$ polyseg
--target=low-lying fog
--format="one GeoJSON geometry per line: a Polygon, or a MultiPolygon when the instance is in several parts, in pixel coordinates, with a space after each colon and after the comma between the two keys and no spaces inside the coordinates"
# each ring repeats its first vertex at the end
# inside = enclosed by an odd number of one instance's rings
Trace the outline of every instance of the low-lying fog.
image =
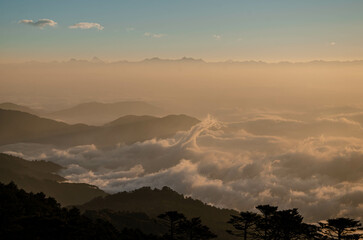
{"type": "Polygon", "coordinates": [[[44,159],[58,163],[66,167],[61,173],[71,182],[85,182],[96,185],[108,192],[115,192],[134,189],[144,186],[161,187],[166,185],[179,192],[218,206],[248,210],[261,203],[275,204],[283,208],[298,207],[308,222],[338,216],[347,216],[360,219],[363,215],[363,109],[360,105],[362,101],[363,77],[362,65],[316,63],[297,65],[284,64],[266,65],[206,64],[202,63],[166,64],[108,64],[92,67],[87,64],[27,64],[20,73],[16,65],[0,66],[3,79],[0,83],[0,101],[9,101],[30,106],[54,109],[89,100],[109,102],[113,101],[143,99],[172,113],[186,113],[199,118],[203,121],[186,132],[180,132],[168,139],[154,139],[129,145],[121,144],[112,149],[101,150],[92,145],[78,146],[62,149],[49,145],[26,143],[19,143],[0,147],[0,151],[9,153],[29,159],[44,159]]]}

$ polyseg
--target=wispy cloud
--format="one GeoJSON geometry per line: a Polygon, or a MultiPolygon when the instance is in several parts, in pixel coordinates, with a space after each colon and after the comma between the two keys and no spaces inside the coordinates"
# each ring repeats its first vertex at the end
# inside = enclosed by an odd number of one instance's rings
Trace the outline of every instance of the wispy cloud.
{"type": "Polygon", "coordinates": [[[152,38],[161,38],[166,36],[166,34],[156,33],[145,32],[144,35],[144,36],[152,38]]]}
{"type": "Polygon", "coordinates": [[[134,31],[136,29],[132,27],[127,27],[126,30],[128,32],[134,31]]]}
{"type": "Polygon", "coordinates": [[[336,44],[336,42],[332,41],[334,42],[330,42],[330,46],[335,46],[336,44]]]}
{"type": "Polygon", "coordinates": [[[95,28],[99,30],[103,30],[104,28],[103,26],[98,23],[84,22],[81,22],[77,23],[68,27],[71,29],[88,29],[95,28]]]}
{"type": "Polygon", "coordinates": [[[21,20],[17,23],[29,25],[41,28],[41,29],[47,26],[54,27],[57,25],[57,22],[54,21],[49,19],[39,19],[39,20],[35,22],[32,20],[22,19],[24,20],[21,20]]]}
{"type": "Polygon", "coordinates": [[[215,34],[214,33],[213,38],[217,40],[221,40],[222,36],[217,34],[215,34]]]}

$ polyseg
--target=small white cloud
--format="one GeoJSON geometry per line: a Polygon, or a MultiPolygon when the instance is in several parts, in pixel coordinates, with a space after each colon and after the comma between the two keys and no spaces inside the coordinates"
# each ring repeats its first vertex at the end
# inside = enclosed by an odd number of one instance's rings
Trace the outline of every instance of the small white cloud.
{"type": "Polygon", "coordinates": [[[95,28],[99,30],[103,30],[104,28],[103,26],[98,23],[82,22],[78,23],[77,23],[68,27],[71,29],[88,29],[95,28]]]}
{"type": "Polygon", "coordinates": [[[336,44],[336,42],[330,42],[330,46],[335,46],[336,44]]]}
{"type": "Polygon", "coordinates": [[[214,39],[219,40],[223,37],[220,35],[214,34],[213,37],[214,39]]]}
{"type": "Polygon", "coordinates": [[[21,20],[17,23],[29,25],[41,28],[41,29],[47,26],[54,27],[57,25],[57,22],[54,21],[49,19],[39,19],[39,20],[35,22],[32,20],[31,20],[23,19],[25,20],[21,20]]]}
{"type": "Polygon", "coordinates": [[[145,31],[144,36],[152,38],[161,38],[165,36],[166,36],[166,34],[162,34],[158,33],[157,34],[148,32],[146,32],[145,31]]]}
{"type": "Polygon", "coordinates": [[[135,30],[135,28],[131,27],[129,27],[125,29],[127,30],[125,31],[130,32],[135,30]]]}

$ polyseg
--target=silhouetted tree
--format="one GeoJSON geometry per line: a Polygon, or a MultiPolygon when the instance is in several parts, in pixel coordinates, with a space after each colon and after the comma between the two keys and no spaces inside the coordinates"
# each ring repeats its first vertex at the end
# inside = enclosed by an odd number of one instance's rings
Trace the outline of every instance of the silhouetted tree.
{"type": "Polygon", "coordinates": [[[343,239],[350,239],[360,237],[362,234],[357,233],[358,230],[362,230],[360,221],[348,218],[336,218],[334,219],[328,219],[327,222],[319,222],[319,224],[321,228],[321,232],[322,234],[327,236],[332,239],[336,239],[340,240],[343,239]]]}
{"type": "Polygon", "coordinates": [[[235,231],[227,230],[230,234],[241,237],[245,240],[249,238],[267,240],[294,240],[307,239],[311,240],[315,239],[319,239],[320,235],[318,233],[318,227],[316,226],[303,223],[303,217],[301,216],[296,208],[278,211],[276,206],[264,205],[260,205],[256,207],[260,212],[260,214],[249,212],[242,212],[238,215],[231,215],[231,218],[228,222],[234,227],[235,231]]]}
{"type": "Polygon", "coordinates": [[[350,240],[359,240],[362,236],[363,234],[351,234],[346,236],[345,235],[345,239],[350,240]]]}
{"type": "Polygon", "coordinates": [[[190,220],[185,219],[181,222],[179,226],[179,231],[185,235],[187,240],[206,240],[210,239],[215,238],[218,236],[213,233],[212,233],[208,227],[204,225],[202,225],[201,220],[199,217],[197,217],[190,220]]]}
{"type": "Polygon", "coordinates": [[[185,216],[181,213],[178,213],[177,211],[169,211],[159,215],[158,218],[162,219],[168,226],[169,228],[169,236],[171,240],[175,239],[175,234],[178,228],[181,221],[185,220],[185,216]]]}
{"type": "Polygon", "coordinates": [[[316,225],[310,224],[302,223],[301,228],[302,226],[302,231],[301,231],[304,238],[305,239],[309,240],[313,240],[324,239],[324,238],[320,233],[319,231],[320,227],[316,225]]]}
{"type": "Polygon", "coordinates": [[[246,211],[247,212],[242,212],[241,211],[239,215],[231,215],[231,219],[227,222],[230,224],[234,227],[235,231],[229,230],[226,231],[234,236],[238,236],[243,237],[244,240],[247,240],[247,237],[250,236],[255,237],[256,229],[256,224],[260,218],[261,217],[257,214],[252,212],[246,211]]]}
{"type": "Polygon", "coordinates": [[[299,211],[296,208],[292,209],[285,210],[279,211],[278,210],[273,218],[274,224],[276,229],[274,239],[290,240],[295,239],[299,239],[303,234],[303,221],[302,223],[303,217],[297,212],[299,211]]]}
{"type": "Polygon", "coordinates": [[[261,217],[257,223],[257,229],[256,234],[258,234],[261,239],[266,240],[272,239],[275,230],[274,227],[273,219],[276,213],[278,208],[277,206],[263,205],[259,205],[255,208],[259,210],[262,216],[261,217]]]}

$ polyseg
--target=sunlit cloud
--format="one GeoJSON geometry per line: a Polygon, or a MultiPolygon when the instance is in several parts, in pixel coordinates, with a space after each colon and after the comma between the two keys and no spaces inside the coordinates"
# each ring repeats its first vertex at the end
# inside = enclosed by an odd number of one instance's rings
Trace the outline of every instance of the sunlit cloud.
{"type": "Polygon", "coordinates": [[[103,30],[104,28],[103,26],[98,23],[84,22],[79,22],[81,23],[77,23],[68,27],[71,29],[88,29],[95,28],[99,30],[103,30]]]}
{"type": "Polygon", "coordinates": [[[330,42],[330,46],[335,46],[336,44],[336,42],[332,41],[334,42],[330,42]]]}
{"type": "Polygon", "coordinates": [[[221,40],[222,36],[220,35],[214,34],[213,37],[215,40],[221,40]]]}
{"type": "Polygon", "coordinates": [[[144,36],[152,38],[161,38],[166,36],[166,34],[156,33],[145,32],[144,35],[144,36]]]}
{"type": "Polygon", "coordinates": [[[297,207],[309,222],[339,216],[361,217],[363,212],[362,201],[362,182],[363,170],[361,160],[363,156],[363,142],[360,137],[352,137],[351,131],[361,135],[363,131],[358,123],[350,119],[354,115],[346,114],[337,119],[323,115],[313,119],[307,119],[294,115],[298,119],[282,117],[282,113],[271,115],[267,112],[250,116],[247,120],[231,123],[221,122],[209,117],[193,127],[189,131],[179,132],[174,136],[166,139],[153,139],[128,145],[119,145],[113,149],[103,150],[92,144],[61,149],[50,145],[22,143],[0,147],[0,151],[29,159],[42,159],[51,161],[64,166],[61,175],[71,182],[81,182],[95,185],[108,192],[113,193],[148,186],[160,188],[166,185],[179,192],[217,206],[247,210],[253,210],[257,204],[269,204],[278,205],[281,209],[297,207]],[[332,129],[339,129],[346,135],[338,136],[341,132],[331,132],[332,129]],[[295,131],[294,136],[288,136],[287,132],[295,131]],[[255,131],[263,129],[263,135],[255,131]]]}
{"type": "Polygon", "coordinates": [[[57,22],[54,21],[49,19],[39,19],[39,20],[35,22],[32,20],[23,19],[25,20],[21,20],[17,23],[22,24],[24,24],[33,26],[38,27],[42,29],[47,26],[54,27],[57,25],[57,22]]]}

